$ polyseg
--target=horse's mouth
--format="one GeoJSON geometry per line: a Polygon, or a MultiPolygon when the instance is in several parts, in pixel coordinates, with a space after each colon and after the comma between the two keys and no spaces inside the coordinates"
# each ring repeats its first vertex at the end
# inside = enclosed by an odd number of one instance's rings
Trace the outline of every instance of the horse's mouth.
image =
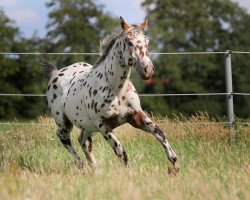
{"type": "Polygon", "coordinates": [[[140,74],[140,75],[143,80],[147,80],[151,78],[153,75],[152,73],[152,75],[144,74],[140,74]]]}
{"type": "Polygon", "coordinates": [[[154,74],[154,70],[150,70],[150,71],[144,69],[147,69],[147,67],[143,69],[139,69],[138,71],[140,76],[143,80],[147,80],[151,78],[152,78],[152,77],[154,74]]]}

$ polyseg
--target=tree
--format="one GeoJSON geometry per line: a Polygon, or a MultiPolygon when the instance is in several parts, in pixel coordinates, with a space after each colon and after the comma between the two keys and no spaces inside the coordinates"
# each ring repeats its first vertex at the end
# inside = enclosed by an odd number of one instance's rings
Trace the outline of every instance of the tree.
{"type": "MultiPolygon", "coordinates": [[[[0,10],[0,51],[3,52],[97,52],[99,47],[99,38],[104,35],[106,31],[110,31],[114,21],[110,15],[103,13],[102,6],[97,6],[90,0],[52,0],[47,4],[49,11],[49,17],[47,39],[41,39],[35,35],[29,39],[22,37],[18,27],[16,27],[15,23],[6,16],[4,11],[0,10]]],[[[44,94],[46,89],[47,81],[43,73],[40,58],[33,55],[7,55],[9,56],[0,55],[0,66],[1,70],[0,77],[0,93],[35,93],[44,94]]],[[[8,97],[4,96],[0,98],[0,118],[5,119],[16,117],[31,118],[46,112],[47,108],[46,97],[8,97]]],[[[83,60],[83,58],[78,56],[74,57],[60,56],[53,58],[58,62],[57,66],[65,66],[74,62],[83,60]]],[[[98,58],[89,57],[85,57],[85,61],[93,61],[98,58]]]]}
{"type": "MultiPolygon", "coordinates": [[[[110,15],[103,12],[103,7],[99,5],[94,4],[93,0],[51,0],[47,5],[48,9],[50,10],[49,15],[49,22],[47,26],[48,30],[47,37],[48,45],[46,50],[52,52],[98,52],[99,48],[99,40],[117,24],[110,15]]],[[[58,60],[57,56],[57,61],[59,66],[67,65],[77,61],[84,60],[92,63],[98,58],[95,56],[76,56],[72,57],[63,56],[58,60]]]]}
{"type": "MultiPolygon", "coordinates": [[[[6,55],[0,55],[0,67],[1,71],[0,76],[0,93],[44,93],[45,83],[40,69],[39,60],[32,56],[6,55]]],[[[14,24],[5,14],[3,10],[0,10],[0,52],[32,52],[38,50],[38,44],[40,44],[36,38],[26,39],[22,37],[18,28],[14,24]]],[[[5,119],[21,116],[22,117],[33,117],[45,111],[45,99],[28,97],[19,97],[15,96],[10,97],[2,96],[0,99],[0,118],[5,119]]]]}
{"type": "MultiPolygon", "coordinates": [[[[235,3],[228,0],[224,1],[220,0],[188,1],[164,0],[144,0],[142,5],[146,10],[150,25],[150,36],[152,49],[157,52],[175,52],[214,51],[224,51],[228,49],[245,50],[249,50],[250,40],[248,36],[250,28],[250,18],[249,14],[235,3]]],[[[154,84],[152,87],[154,91],[160,91],[166,93],[188,93],[211,92],[225,92],[224,73],[224,61],[223,55],[200,55],[184,56],[186,55],[172,56],[159,56],[154,61],[156,69],[156,77],[162,80],[167,80],[168,84],[161,86],[154,84]]],[[[206,110],[213,114],[225,114],[225,97],[212,97],[171,97],[165,98],[165,101],[170,108],[170,111],[186,113],[190,114],[202,110],[206,110]]],[[[237,63],[233,69],[234,83],[234,89],[237,91],[246,91],[250,81],[249,76],[244,72],[249,65],[250,61],[239,55],[233,56],[233,63],[237,63]]],[[[250,106],[250,99],[246,97],[242,97],[236,106],[239,111],[238,116],[246,116],[246,107],[249,112],[250,106]],[[239,104],[246,106],[243,110],[239,104]]],[[[163,115],[166,110],[162,109],[157,111],[163,115]]],[[[150,108],[150,103],[146,106],[150,108]]]]}

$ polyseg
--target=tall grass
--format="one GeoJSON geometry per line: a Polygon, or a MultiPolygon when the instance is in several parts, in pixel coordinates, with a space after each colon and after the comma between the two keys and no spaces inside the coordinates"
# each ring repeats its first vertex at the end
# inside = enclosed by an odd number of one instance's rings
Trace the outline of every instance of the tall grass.
{"type": "MultiPolygon", "coordinates": [[[[173,120],[165,119],[155,119],[165,132],[171,144],[178,156],[178,164],[180,171],[177,176],[169,175],[167,168],[169,164],[164,151],[159,143],[149,134],[126,125],[116,129],[115,133],[126,148],[132,168],[135,174],[130,174],[116,159],[113,152],[104,139],[98,134],[93,139],[93,150],[101,172],[95,175],[86,164],[86,174],[76,168],[72,159],[55,134],[55,127],[52,119],[44,117],[38,118],[38,124],[34,126],[12,125],[0,126],[0,195],[1,199],[106,199],[250,199],[250,132],[248,127],[241,126],[237,127],[235,140],[229,141],[228,130],[226,126],[219,124],[207,124],[207,122],[214,122],[218,119],[211,118],[205,113],[186,119],[182,117],[177,117],[173,120]]],[[[87,162],[77,141],[79,130],[75,129],[72,134],[73,144],[84,161],[87,162]]]]}

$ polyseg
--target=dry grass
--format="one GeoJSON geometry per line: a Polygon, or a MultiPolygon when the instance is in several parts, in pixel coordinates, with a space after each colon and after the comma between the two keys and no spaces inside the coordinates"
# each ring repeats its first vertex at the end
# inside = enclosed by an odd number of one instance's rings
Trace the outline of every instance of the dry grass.
{"type": "MultiPolygon", "coordinates": [[[[205,112],[187,119],[178,116],[174,120],[164,119],[155,119],[164,130],[179,158],[180,173],[175,177],[168,174],[167,169],[168,162],[163,150],[157,141],[149,134],[125,125],[114,131],[127,150],[128,155],[135,174],[131,175],[116,159],[111,149],[100,135],[94,136],[94,152],[102,173],[98,174],[93,174],[87,165],[87,174],[85,175],[75,167],[73,162],[68,153],[62,146],[56,136],[54,124],[52,119],[44,117],[39,118],[38,123],[43,124],[52,124],[47,126],[42,125],[28,126],[7,125],[0,127],[0,199],[92,199],[179,199],[250,199],[250,130],[246,127],[237,127],[236,134],[237,136],[234,141],[228,141],[228,129],[224,125],[216,124],[210,125],[206,122],[213,122],[217,119],[210,118],[205,112]]],[[[86,161],[77,142],[78,130],[74,130],[72,136],[74,145],[81,156],[86,161]]]]}

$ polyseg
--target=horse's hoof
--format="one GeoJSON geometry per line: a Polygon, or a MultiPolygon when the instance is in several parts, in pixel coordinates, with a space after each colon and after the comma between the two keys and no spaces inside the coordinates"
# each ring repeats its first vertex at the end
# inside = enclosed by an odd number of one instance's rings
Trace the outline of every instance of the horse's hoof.
{"type": "Polygon", "coordinates": [[[76,167],[80,170],[83,170],[84,166],[84,163],[81,161],[75,161],[75,163],[76,167]]]}
{"type": "Polygon", "coordinates": [[[168,172],[171,176],[171,174],[175,176],[177,176],[178,172],[179,174],[180,168],[174,164],[173,166],[168,166],[168,172]]]}
{"type": "Polygon", "coordinates": [[[171,162],[172,162],[174,166],[177,160],[177,157],[173,157],[172,159],[171,157],[171,162]]]}

